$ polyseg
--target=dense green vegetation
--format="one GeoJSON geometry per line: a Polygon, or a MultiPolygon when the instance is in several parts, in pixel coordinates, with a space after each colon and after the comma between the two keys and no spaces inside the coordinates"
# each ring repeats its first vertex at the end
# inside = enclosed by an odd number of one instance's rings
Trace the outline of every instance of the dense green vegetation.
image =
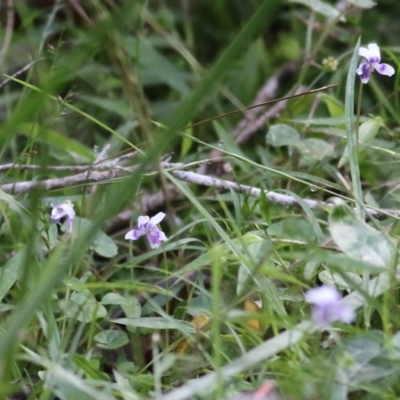
{"type": "Polygon", "coordinates": [[[399,399],[400,313],[398,302],[400,215],[400,138],[399,65],[400,3],[389,1],[256,0],[172,1],[153,0],[23,1],[0,0],[0,399],[146,399],[169,400],[200,399],[399,399]]]}

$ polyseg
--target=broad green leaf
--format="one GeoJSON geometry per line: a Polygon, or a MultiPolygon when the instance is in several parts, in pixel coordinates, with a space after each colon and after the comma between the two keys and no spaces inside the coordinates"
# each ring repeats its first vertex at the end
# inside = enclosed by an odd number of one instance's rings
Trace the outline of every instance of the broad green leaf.
{"type": "Polygon", "coordinates": [[[172,298],[179,298],[178,294],[184,286],[184,282],[183,281],[179,283],[176,283],[168,289],[168,293],[164,294],[158,294],[154,296],[141,307],[142,308],[136,309],[136,314],[134,313],[131,315],[125,314],[130,318],[136,318],[142,316],[142,317],[147,316],[155,312],[157,313],[161,309],[168,303],[170,302],[172,298]]]}
{"type": "Polygon", "coordinates": [[[107,311],[102,305],[98,303],[93,295],[88,291],[83,292],[74,292],[69,299],[62,302],[62,308],[66,307],[66,316],[68,317],[77,318],[78,321],[88,323],[92,322],[93,319],[103,318],[107,315],[107,311]]]}
{"type": "Polygon", "coordinates": [[[309,222],[301,218],[290,217],[270,225],[267,230],[267,233],[272,236],[275,236],[287,239],[298,240],[303,240],[309,242],[316,241],[316,236],[312,226],[309,222]]]}
{"type": "Polygon", "coordinates": [[[388,348],[389,352],[389,356],[393,359],[399,361],[400,361],[400,333],[399,331],[394,334],[390,343],[392,345],[388,348]]]}
{"type": "Polygon", "coordinates": [[[365,262],[381,268],[388,268],[392,266],[395,260],[396,248],[396,244],[393,239],[373,228],[363,221],[358,218],[345,204],[340,204],[335,207],[329,219],[329,230],[334,241],[341,251],[353,259],[365,262]]]}
{"type": "Polygon", "coordinates": [[[325,236],[315,215],[313,211],[310,206],[306,203],[302,197],[298,196],[295,192],[289,190],[285,190],[282,192],[286,193],[294,198],[303,210],[308,219],[308,221],[311,225],[314,231],[316,237],[319,243],[320,242],[321,243],[325,241],[325,236]]]}
{"type": "Polygon", "coordinates": [[[94,339],[98,347],[105,349],[117,349],[129,343],[128,337],[125,331],[118,330],[105,330],[95,335],[94,339]]]}
{"type": "Polygon", "coordinates": [[[298,142],[295,145],[300,152],[302,156],[302,164],[308,164],[316,161],[320,161],[327,157],[331,157],[335,155],[334,148],[331,144],[323,140],[313,138],[309,138],[298,142]]]}
{"type": "Polygon", "coordinates": [[[179,69],[165,56],[151,45],[151,43],[143,38],[139,41],[135,38],[133,36],[124,38],[127,50],[132,57],[138,62],[139,72],[142,84],[147,85],[151,85],[166,84],[177,91],[182,94],[189,94],[189,89],[187,82],[192,76],[185,71],[179,69]]]}
{"type": "Polygon", "coordinates": [[[190,323],[178,320],[172,318],[154,317],[145,317],[141,318],[121,318],[110,321],[112,322],[131,327],[153,329],[177,329],[182,330],[188,333],[190,332],[194,332],[194,330],[190,323]]]}
{"type": "Polygon", "coordinates": [[[107,258],[111,258],[117,255],[118,253],[118,248],[112,239],[103,232],[99,230],[93,244],[93,250],[99,255],[107,258]]]}
{"type": "Polygon", "coordinates": [[[68,275],[63,280],[64,285],[65,285],[71,290],[78,292],[83,292],[87,291],[87,287],[83,281],[76,278],[74,276],[68,275]]]}
{"type": "Polygon", "coordinates": [[[106,305],[120,305],[123,310],[125,314],[128,318],[136,318],[140,317],[141,313],[141,306],[139,300],[134,296],[123,296],[119,294],[115,293],[108,293],[101,299],[101,304],[106,305]]]}
{"type": "Polygon", "coordinates": [[[329,113],[332,118],[337,118],[344,117],[344,105],[337,98],[326,94],[321,92],[320,97],[324,102],[328,109],[329,113]]]}
{"type": "Polygon", "coordinates": [[[300,124],[310,126],[316,126],[321,127],[319,126],[332,127],[337,127],[345,124],[345,118],[343,117],[332,117],[330,118],[320,118],[302,119],[300,118],[290,119],[290,122],[297,124],[300,124]]]}
{"type": "Polygon", "coordinates": [[[58,241],[58,229],[56,224],[52,223],[48,226],[48,230],[46,231],[42,228],[44,228],[44,224],[40,221],[38,221],[38,230],[42,232],[42,236],[47,242],[50,248],[54,248],[58,241]]]}
{"type": "MultiPolygon", "coordinates": [[[[229,72],[225,80],[225,84],[235,97],[236,96],[244,104],[249,104],[254,98],[254,94],[259,88],[259,71],[263,69],[265,65],[265,58],[268,57],[268,50],[261,36],[251,44],[250,44],[240,59],[229,72]]],[[[293,56],[294,51],[292,51],[293,56]]]]}
{"type": "MultiPolygon", "coordinates": [[[[317,13],[321,14],[329,18],[336,18],[339,14],[339,10],[331,5],[319,0],[289,0],[289,2],[294,3],[296,3],[304,5],[310,8],[317,13]]],[[[343,20],[343,17],[341,17],[341,20],[343,20]]]]}
{"type": "MultiPolygon", "coordinates": [[[[379,130],[383,124],[382,118],[378,117],[370,118],[366,121],[361,124],[359,128],[359,135],[358,152],[361,152],[375,137],[379,130]]],[[[340,160],[338,166],[340,168],[348,162],[348,147],[347,145],[340,160]]]]}
{"type": "Polygon", "coordinates": [[[312,280],[316,274],[317,271],[320,266],[320,262],[319,262],[315,260],[309,260],[307,262],[303,272],[304,279],[308,281],[312,280]]]}
{"type": "Polygon", "coordinates": [[[125,297],[125,301],[126,300],[121,306],[125,314],[128,318],[136,318],[140,317],[141,313],[141,305],[139,301],[136,297],[132,296],[129,296],[125,297]]]}
{"type": "Polygon", "coordinates": [[[267,134],[266,139],[267,143],[275,147],[285,146],[292,145],[296,145],[300,140],[300,136],[296,130],[290,126],[285,124],[277,124],[270,127],[267,134]]]}
{"type": "Polygon", "coordinates": [[[339,360],[338,364],[343,370],[344,383],[355,388],[358,385],[370,384],[372,381],[377,380],[390,375],[397,376],[399,369],[397,363],[388,362],[385,349],[382,347],[381,343],[384,339],[380,332],[373,331],[367,335],[359,335],[348,340],[344,344],[344,349],[343,360],[339,360]],[[340,362],[350,358],[352,362],[340,362]]]}
{"type": "Polygon", "coordinates": [[[15,200],[15,197],[7,193],[6,193],[0,189],[0,201],[3,201],[8,204],[9,207],[13,210],[19,213],[24,212],[22,213],[27,213],[27,211],[19,202],[15,200]]]}
{"type": "Polygon", "coordinates": [[[117,370],[125,376],[133,375],[137,372],[139,368],[131,361],[122,361],[122,360],[117,362],[117,370]]]}
{"type": "Polygon", "coordinates": [[[125,297],[117,293],[109,293],[102,297],[101,304],[106,305],[120,305],[124,303],[125,301],[125,297]]]}
{"type": "Polygon", "coordinates": [[[186,312],[193,317],[199,316],[202,315],[207,315],[211,312],[212,308],[212,302],[210,296],[203,292],[199,292],[199,295],[188,300],[187,305],[185,309],[186,312]]]}
{"type": "MultiPolygon", "coordinates": [[[[108,258],[112,258],[118,254],[118,248],[112,239],[103,232],[99,230],[97,232],[91,248],[98,254],[103,257],[108,258]]],[[[86,219],[82,218],[76,217],[73,224],[73,236],[74,240],[78,239],[81,232],[91,228],[92,222],[86,219]]]]}
{"type": "Polygon", "coordinates": [[[360,8],[371,8],[377,5],[376,4],[374,1],[370,0],[347,0],[347,4],[348,3],[360,8]]]}
{"type": "Polygon", "coordinates": [[[333,274],[329,271],[325,270],[320,272],[318,276],[321,281],[326,285],[333,286],[350,291],[362,286],[362,279],[358,274],[348,272],[344,272],[340,274],[335,272],[333,274]],[[345,277],[344,279],[343,274],[345,277]]]}
{"type": "MultiPolygon", "coordinates": [[[[26,259],[25,251],[23,249],[19,251],[9,260],[0,268],[0,301],[3,299],[11,288],[19,278],[22,273],[26,259]]],[[[33,265],[26,267],[33,267],[33,265]]]]}

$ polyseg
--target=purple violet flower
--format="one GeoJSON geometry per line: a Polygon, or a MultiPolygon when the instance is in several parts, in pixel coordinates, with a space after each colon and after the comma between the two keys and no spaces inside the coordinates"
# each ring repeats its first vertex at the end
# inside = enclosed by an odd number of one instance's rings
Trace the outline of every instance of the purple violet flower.
{"type": "Polygon", "coordinates": [[[54,223],[58,223],[62,220],[61,219],[65,218],[67,225],[68,232],[72,232],[72,225],[75,214],[72,203],[71,204],[68,200],[66,203],[59,204],[54,207],[53,208],[51,212],[51,221],[54,223]]]}
{"type": "Polygon", "coordinates": [[[151,218],[147,216],[139,216],[138,221],[138,227],[130,231],[125,235],[125,239],[135,240],[139,239],[143,235],[147,236],[151,248],[154,249],[158,248],[161,244],[161,242],[167,240],[166,235],[156,226],[165,218],[165,213],[160,212],[151,218]]]}
{"type": "Polygon", "coordinates": [[[313,305],[312,315],[312,319],[315,324],[319,326],[326,326],[333,322],[337,321],[345,323],[352,323],[355,319],[356,315],[354,309],[343,301],[339,292],[335,288],[324,285],[310,290],[306,294],[306,300],[313,305]]]}
{"type": "Polygon", "coordinates": [[[381,59],[379,47],[374,43],[368,44],[368,48],[361,47],[358,54],[366,59],[360,65],[356,71],[357,75],[359,75],[362,83],[366,84],[369,80],[371,73],[375,70],[380,74],[384,75],[391,76],[396,72],[393,67],[389,65],[384,63],[380,64],[381,59]]]}

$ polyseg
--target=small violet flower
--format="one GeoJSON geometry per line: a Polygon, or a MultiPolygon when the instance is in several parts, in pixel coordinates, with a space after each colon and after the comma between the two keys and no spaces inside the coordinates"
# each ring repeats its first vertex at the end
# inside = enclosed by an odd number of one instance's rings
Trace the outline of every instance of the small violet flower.
{"type": "Polygon", "coordinates": [[[65,203],[59,204],[54,207],[51,212],[51,221],[55,223],[59,223],[61,219],[65,218],[69,232],[72,232],[72,226],[73,220],[75,216],[75,212],[73,208],[73,204],[68,201],[65,203]]]}
{"type": "Polygon", "coordinates": [[[356,315],[354,309],[343,301],[339,292],[335,288],[326,285],[309,290],[306,294],[306,300],[313,305],[312,315],[312,319],[317,326],[326,326],[335,321],[346,323],[352,323],[355,319],[356,315]]]}
{"type": "Polygon", "coordinates": [[[371,73],[375,70],[380,74],[384,75],[391,76],[396,72],[393,67],[389,65],[384,63],[380,64],[381,59],[379,47],[374,43],[368,44],[368,48],[361,47],[359,50],[359,55],[365,59],[360,65],[356,71],[356,73],[360,76],[361,82],[365,84],[368,83],[371,73]]]}
{"type": "Polygon", "coordinates": [[[156,249],[160,246],[162,241],[166,241],[168,237],[156,226],[165,218],[165,213],[160,212],[151,218],[147,216],[139,216],[138,221],[138,227],[130,231],[125,235],[125,239],[136,240],[140,238],[141,236],[146,235],[152,249],[156,249]]]}

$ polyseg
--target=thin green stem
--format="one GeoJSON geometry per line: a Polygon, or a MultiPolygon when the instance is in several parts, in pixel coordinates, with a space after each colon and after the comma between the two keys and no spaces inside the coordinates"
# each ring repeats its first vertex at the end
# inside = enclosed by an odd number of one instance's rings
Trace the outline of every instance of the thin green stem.
{"type": "MultiPolygon", "coordinates": [[[[306,55],[306,59],[301,69],[299,74],[299,78],[297,84],[293,89],[294,94],[299,86],[300,87],[303,83],[307,74],[309,68],[311,64],[311,62],[322,46],[326,38],[331,31],[334,27],[340,20],[344,13],[343,10],[341,13],[331,20],[331,21],[325,28],[319,37],[318,42],[314,45],[314,49],[310,52],[308,52],[308,44],[307,42],[306,55]]],[[[308,31],[307,35],[307,39],[309,38],[310,34],[308,31]]],[[[312,21],[312,18],[309,19],[312,21]]]]}
{"type": "MultiPolygon", "coordinates": [[[[363,88],[364,84],[360,83],[359,87],[358,96],[357,110],[356,115],[355,129],[356,137],[356,150],[358,154],[359,138],[359,131],[361,111],[362,95],[363,88]]],[[[370,321],[372,310],[370,306],[367,303],[363,310],[364,314],[364,319],[365,327],[368,329],[370,325],[370,321]]],[[[368,270],[364,270],[362,276],[363,280],[363,284],[364,290],[368,290],[368,287],[370,279],[370,274],[368,270]]]]}
{"type": "MultiPolygon", "coordinates": [[[[365,211],[363,205],[363,198],[358,158],[359,123],[361,108],[362,83],[360,86],[358,101],[356,121],[354,121],[354,92],[356,73],[356,69],[360,44],[360,37],[354,50],[349,69],[346,86],[345,112],[347,141],[348,143],[350,168],[354,197],[356,205],[356,213],[360,220],[365,220],[365,211]]],[[[366,328],[368,329],[370,325],[370,320],[372,309],[367,303],[364,308],[364,323],[366,328]]],[[[362,274],[363,284],[363,289],[368,290],[370,279],[370,274],[368,270],[364,269],[362,274]]]]}
{"type": "Polygon", "coordinates": [[[359,124],[361,112],[362,94],[364,84],[363,86],[362,82],[359,86],[358,99],[357,109],[356,116],[355,128],[356,134],[356,140],[357,148],[358,150],[359,136],[359,124]]]}
{"type": "Polygon", "coordinates": [[[363,205],[363,198],[359,166],[358,162],[357,141],[354,117],[354,91],[356,74],[356,70],[358,59],[358,55],[360,44],[360,37],[359,39],[353,53],[349,68],[346,85],[345,111],[346,131],[349,157],[349,161],[352,184],[357,216],[363,221],[365,217],[365,211],[363,205]]]}

